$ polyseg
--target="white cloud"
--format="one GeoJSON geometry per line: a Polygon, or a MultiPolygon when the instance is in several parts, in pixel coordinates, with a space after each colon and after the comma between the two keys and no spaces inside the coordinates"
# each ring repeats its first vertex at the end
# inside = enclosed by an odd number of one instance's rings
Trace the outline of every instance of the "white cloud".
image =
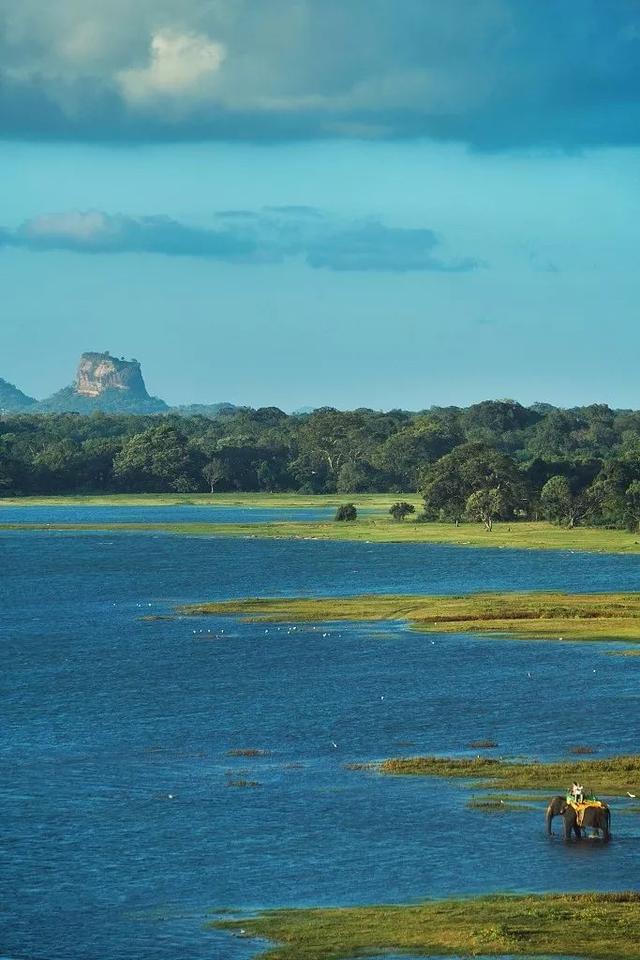
{"type": "Polygon", "coordinates": [[[79,243],[93,240],[109,231],[109,222],[105,214],[99,211],[91,211],[85,212],[74,211],[65,213],[42,215],[29,221],[23,225],[21,232],[25,237],[38,238],[43,240],[57,238],[65,238],[79,243]]]}
{"type": "Polygon", "coordinates": [[[225,46],[201,34],[184,33],[171,29],[161,29],[152,34],[150,45],[150,60],[148,66],[118,71],[117,80],[125,97],[130,103],[139,104],[158,97],[172,97],[191,96],[202,93],[205,84],[220,68],[226,56],[225,46]]]}

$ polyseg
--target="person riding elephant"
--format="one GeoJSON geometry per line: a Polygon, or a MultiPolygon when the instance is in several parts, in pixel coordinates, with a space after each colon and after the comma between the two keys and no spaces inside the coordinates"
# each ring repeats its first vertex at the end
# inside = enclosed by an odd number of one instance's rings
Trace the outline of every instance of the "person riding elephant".
{"type": "Polygon", "coordinates": [[[582,828],[589,828],[601,832],[603,840],[607,841],[611,838],[610,827],[611,814],[608,805],[602,801],[589,803],[580,811],[571,803],[567,802],[566,796],[555,796],[549,803],[546,813],[546,823],[548,835],[552,833],[552,819],[557,816],[562,816],[564,829],[564,839],[569,841],[573,833],[576,840],[582,839],[582,828]]]}

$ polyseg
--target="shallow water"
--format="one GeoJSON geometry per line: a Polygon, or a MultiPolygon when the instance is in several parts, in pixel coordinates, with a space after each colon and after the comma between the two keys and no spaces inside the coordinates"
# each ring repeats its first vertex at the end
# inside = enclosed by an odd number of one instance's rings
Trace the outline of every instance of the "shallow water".
{"type": "MultiPolygon", "coordinates": [[[[37,506],[14,506],[0,503],[0,523],[109,523],[258,523],[332,520],[336,508],[295,508],[201,505],[186,504],[153,506],[136,505],[126,506],[95,506],[80,504],[68,504],[37,506]]],[[[365,514],[372,511],[362,507],[359,512],[365,514]]]]}
{"type": "Polygon", "coordinates": [[[521,642],[451,635],[421,635],[398,624],[255,625],[215,618],[141,621],[141,614],[163,614],[180,602],[237,596],[374,592],[455,592],[485,589],[639,590],[640,564],[636,557],[460,549],[441,546],[194,538],[125,534],[2,533],[0,537],[3,725],[0,753],[0,814],[3,823],[1,949],[6,957],[58,960],[246,958],[254,951],[250,942],[203,930],[208,911],[217,907],[249,911],[265,906],[364,903],[505,890],[637,889],[640,883],[640,818],[614,803],[613,843],[565,846],[544,836],[543,808],[493,815],[466,808],[471,792],[445,781],[390,778],[345,769],[345,763],[395,755],[429,752],[472,754],[466,744],[479,737],[495,737],[499,754],[556,758],[576,743],[592,744],[604,754],[638,751],[638,661],[609,656],[607,645],[521,642]],[[268,750],[268,757],[229,757],[228,750],[268,750]],[[234,781],[257,781],[258,786],[229,786],[234,781]]]}

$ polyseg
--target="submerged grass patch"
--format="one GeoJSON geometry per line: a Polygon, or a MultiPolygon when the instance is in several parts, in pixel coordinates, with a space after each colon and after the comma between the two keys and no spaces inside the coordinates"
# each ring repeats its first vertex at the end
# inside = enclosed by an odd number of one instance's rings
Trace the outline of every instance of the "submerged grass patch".
{"type": "Polygon", "coordinates": [[[408,905],[388,905],[334,909],[307,909],[270,911],[249,919],[213,921],[210,926],[248,937],[265,939],[275,944],[260,955],[267,960],[338,960],[395,951],[420,956],[482,955],[497,956],[577,956],[596,960],[637,960],[640,937],[640,894],[630,892],[614,894],[598,893],[513,896],[488,896],[471,899],[433,901],[408,905]]]}
{"type": "Polygon", "coordinates": [[[352,597],[247,599],[197,604],[182,608],[181,612],[190,615],[237,615],[249,620],[280,622],[380,621],[384,620],[407,621],[416,629],[429,632],[464,632],[505,635],[515,637],[566,640],[611,640],[640,641],[640,593],[572,594],[538,592],[534,593],[485,593],[462,596],[417,596],[377,595],[352,597]]]}
{"type": "Polygon", "coordinates": [[[369,765],[369,769],[375,770],[383,774],[397,776],[421,776],[466,779],[488,789],[501,787],[513,790],[548,790],[554,793],[562,793],[570,783],[576,780],[583,783],[595,793],[605,795],[625,795],[630,792],[640,792],[640,754],[593,760],[577,759],[551,763],[517,762],[486,757],[467,758],[447,758],[431,756],[389,759],[369,765]]]}

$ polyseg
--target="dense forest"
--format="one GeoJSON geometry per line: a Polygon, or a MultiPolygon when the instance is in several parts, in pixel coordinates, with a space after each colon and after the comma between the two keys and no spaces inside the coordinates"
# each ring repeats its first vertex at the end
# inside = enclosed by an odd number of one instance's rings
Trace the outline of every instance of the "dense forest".
{"type": "Polygon", "coordinates": [[[288,415],[276,408],[222,410],[217,417],[145,416],[106,414],[18,414],[0,418],[0,496],[108,492],[292,491],[309,493],[406,492],[419,490],[425,499],[422,519],[477,520],[490,526],[494,519],[543,518],[572,526],[581,522],[636,529],[640,520],[640,411],[615,411],[602,404],[567,410],[540,404],[528,407],[506,400],[484,402],[465,408],[432,408],[423,412],[320,409],[306,415],[288,415]]]}

